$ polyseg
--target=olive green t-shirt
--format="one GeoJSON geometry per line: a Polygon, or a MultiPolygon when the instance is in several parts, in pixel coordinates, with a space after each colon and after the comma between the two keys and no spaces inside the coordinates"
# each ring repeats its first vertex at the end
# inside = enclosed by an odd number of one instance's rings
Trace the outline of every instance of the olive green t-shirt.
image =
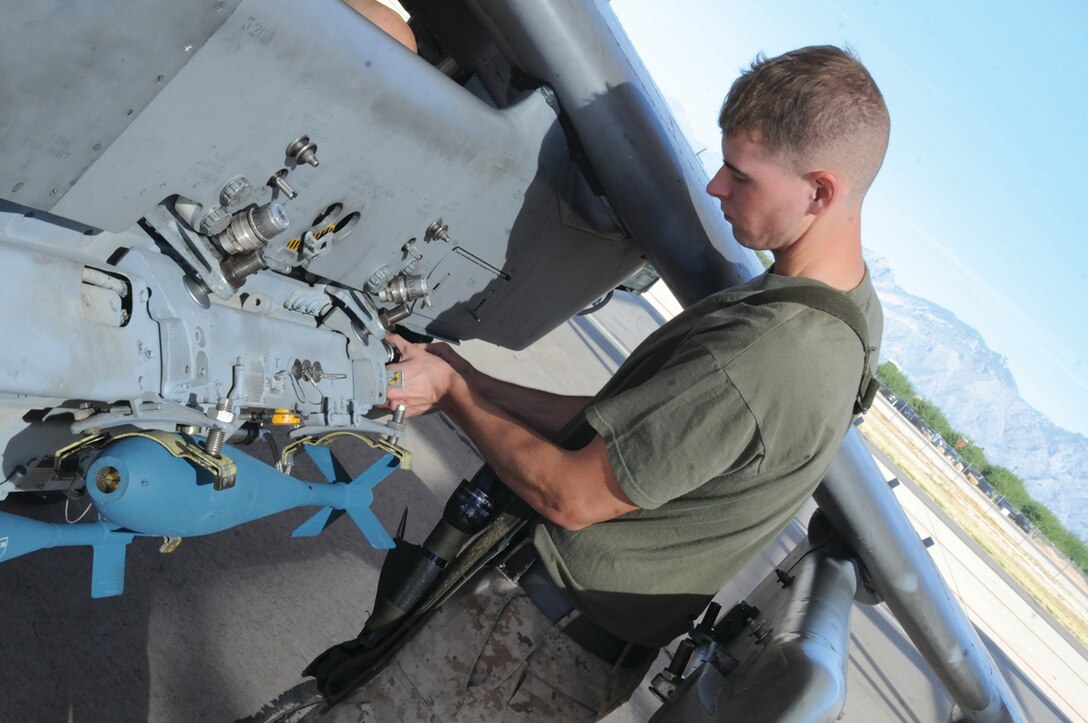
{"type": "MultiPolygon", "coordinates": [[[[743,298],[761,290],[822,283],[767,273],[745,284],[708,297],[665,324],[637,348],[574,423],[564,446],[580,449],[597,433],[604,439],[610,462],[624,492],[640,509],[574,532],[542,520],[534,529],[534,543],[551,577],[595,623],[630,642],[662,646],[683,632],[730,577],[779,534],[825,474],[849,425],[865,358],[858,336],[846,323],[829,314],[798,303],[743,304],[743,298]]],[[[867,319],[871,346],[878,346],[884,322],[867,269],[862,283],[848,294],[867,319]]]]}

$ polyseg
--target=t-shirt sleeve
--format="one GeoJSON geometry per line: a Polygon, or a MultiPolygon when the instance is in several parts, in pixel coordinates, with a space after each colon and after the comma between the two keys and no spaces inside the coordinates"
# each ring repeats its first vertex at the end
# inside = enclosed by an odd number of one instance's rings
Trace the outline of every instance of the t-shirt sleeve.
{"type": "Polygon", "coordinates": [[[665,366],[641,384],[593,404],[586,410],[586,419],[604,440],[612,467],[623,490],[634,504],[646,509],[655,508],[698,487],[714,477],[758,464],[762,458],[763,446],[756,420],[746,402],[710,351],[695,343],[679,349],[665,366]]]}

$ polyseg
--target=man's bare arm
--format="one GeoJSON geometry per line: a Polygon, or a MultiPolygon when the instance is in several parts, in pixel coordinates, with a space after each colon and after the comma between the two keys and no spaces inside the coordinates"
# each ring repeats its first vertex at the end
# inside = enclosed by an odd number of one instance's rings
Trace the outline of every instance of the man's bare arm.
{"type": "Polygon", "coordinates": [[[408,344],[402,339],[389,337],[401,353],[402,361],[389,367],[403,372],[405,387],[388,390],[388,403],[392,406],[403,404],[409,417],[441,410],[450,416],[475,443],[489,464],[506,485],[546,518],[563,527],[574,530],[638,509],[622,490],[611,466],[603,440],[598,435],[584,449],[573,451],[562,449],[488,400],[446,361],[421,347],[408,344]]]}
{"type": "Polygon", "coordinates": [[[557,441],[559,433],[567,423],[586,407],[592,397],[562,395],[531,388],[498,379],[479,371],[446,343],[436,343],[425,346],[427,351],[443,359],[460,375],[477,394],[532,430],[550,440],[557,441]]]}

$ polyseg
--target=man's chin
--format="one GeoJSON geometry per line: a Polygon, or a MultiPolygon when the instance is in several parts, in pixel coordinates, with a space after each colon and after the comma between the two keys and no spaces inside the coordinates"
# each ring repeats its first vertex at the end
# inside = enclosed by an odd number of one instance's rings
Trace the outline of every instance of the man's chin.
{"type": "Polygon", "coordinates": [[[757,251],[770,251],[762,239],[754,238],[747,234],[744,229],[733,226],[731,230],[734,239],[739,245],[750,250],[757,251]]]}

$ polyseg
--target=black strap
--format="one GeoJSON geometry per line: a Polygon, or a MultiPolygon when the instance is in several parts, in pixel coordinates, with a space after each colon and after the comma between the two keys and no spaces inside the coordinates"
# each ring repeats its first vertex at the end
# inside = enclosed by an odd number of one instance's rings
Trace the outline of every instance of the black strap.
{"type": "Polygon", "coordinates": [[[879,388],[879,381],[872,376],[871,359],[876,348],[869,343],[869,332],[866,320],[859,307],[842,292],[825,286],[812,286],[804,285],[760,291],[745,297],[737,303],[760,305],[778,302],[790,302],[805,305],[840,319],[852,329],[860,340],[864,353],[863,371],[854,405],[854,414],[863,414],[869,409],[879,388]]]}

